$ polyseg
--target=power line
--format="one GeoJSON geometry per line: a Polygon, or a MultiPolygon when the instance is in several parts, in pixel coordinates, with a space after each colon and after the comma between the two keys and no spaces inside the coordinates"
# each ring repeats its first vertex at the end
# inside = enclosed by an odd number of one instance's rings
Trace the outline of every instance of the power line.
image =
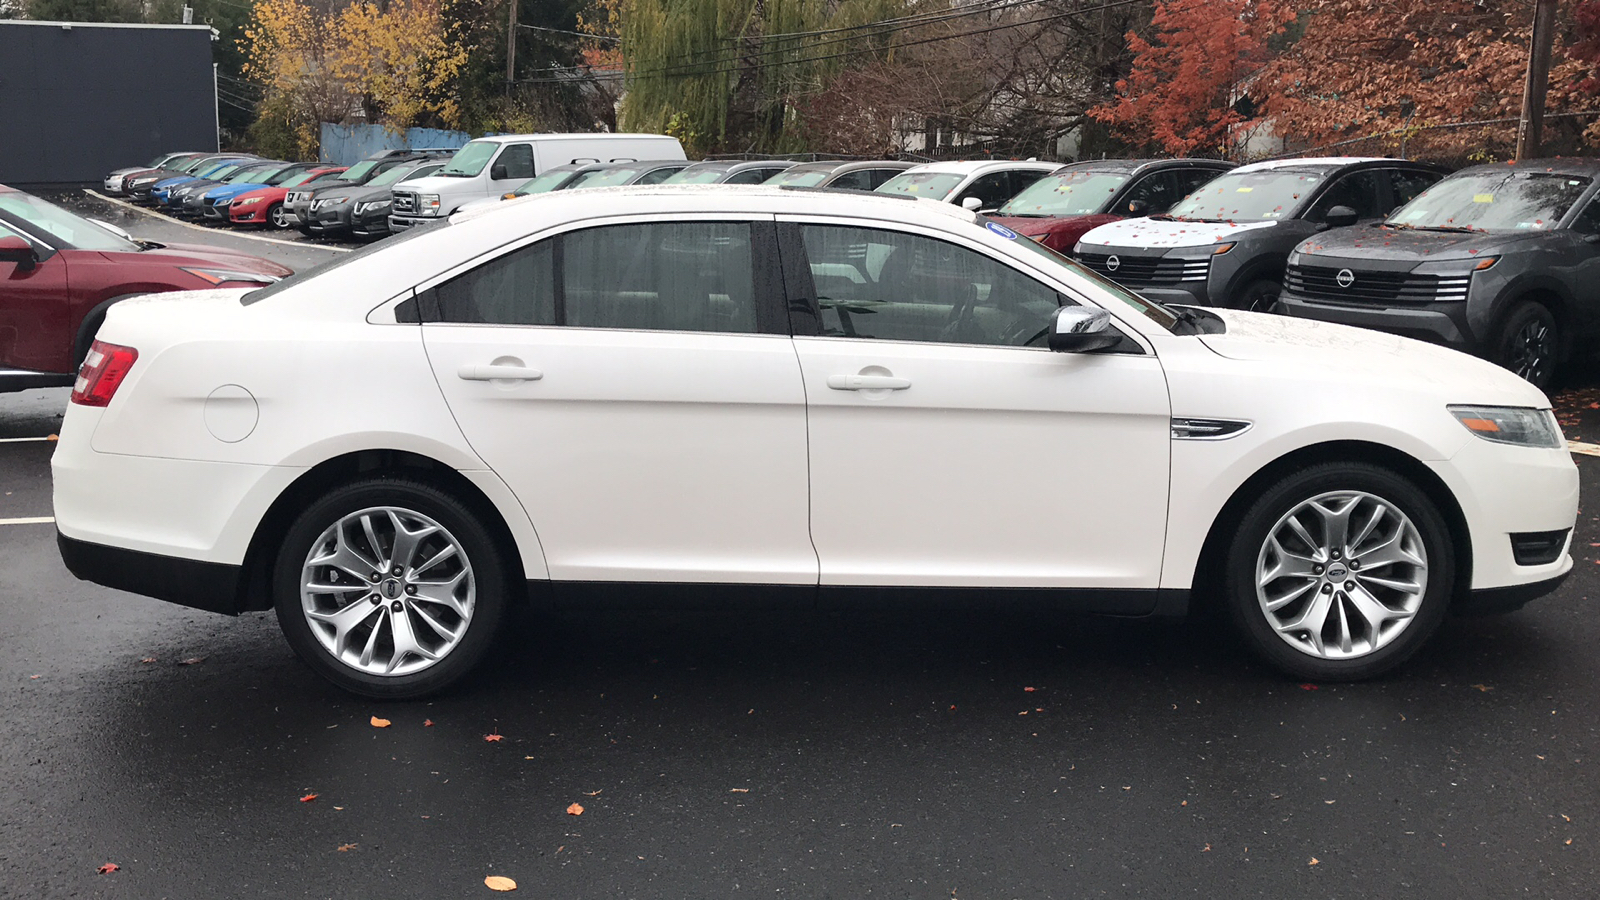
{"type": "Polygon", "coordinates": [[[596,40],[620,42],[622,38],[613,36],[592,34],[555,28],[532,25],[519,22],[517,27],[538,31],[558,33],[596,40]]]}

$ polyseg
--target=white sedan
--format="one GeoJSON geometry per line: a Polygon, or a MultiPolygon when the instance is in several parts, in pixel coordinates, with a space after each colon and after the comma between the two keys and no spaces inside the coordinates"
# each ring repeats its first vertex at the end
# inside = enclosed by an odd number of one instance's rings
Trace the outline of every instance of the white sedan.
{"type": "Polygon", "coordinates": [[[447,687],[482,659],[512,604],[625,604],[898,599],[1053,607],[1130,616],[1180,616],[1199,595],[1225,606],[1254,651],[1297,679],[1369,678],[1404,661],[1452,611],[1512,609],[1555,588],[1568,573],[1579,480],[1545,395],[1512,374],[1466,355],[1397,337],[1311,321],[1151,304],[958,205],[813,191],[685,186],[558,193],[512,201],[392,240],[264,289],[165,294],[113,306],[77,382],[52,464],[60,551],[75,575],[98,583],[225,614],[274,608],[289,643],[319,674],[360,695],[409,698],[447,687]]]}

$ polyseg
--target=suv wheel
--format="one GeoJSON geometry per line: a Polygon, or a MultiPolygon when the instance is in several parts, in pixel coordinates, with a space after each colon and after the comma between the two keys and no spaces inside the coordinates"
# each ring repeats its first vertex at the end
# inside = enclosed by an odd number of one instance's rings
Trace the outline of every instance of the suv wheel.
{"type": "Polygon", "coordinates": [[[1283,288],[1277,279],[1269,278],[1260,278],[1249,283],[1238,295],[1236,308],[1254,312],[1271,313],[1277,304],[1278,298],[1283,288]]]}
{"type": "Polygon", "coordinates": [[[1558,325],[1550,309],[1537,302],[1529,301],[1516,306],[1506,317],[1495,345],[1494,361],[1540,389],[1546,388],[1552,381],[1557,367],[1560,344],[1558,325]]]}
{"type": "Polygon", "coordinates": [[[391,479],[373,479],[338,488],[311,505],[290,528],[280,549],[274,573],[274,604],[280,626],[294,651],[321,676],[352,693],[378,698],[403,699],[438,693],[468,673],[488,651],[503,616],[508,581],[502,556],[492,536],[465,505],[429,484],[391,479]]]}
{"type": "Polygon", "coordinates": [[[1344,681],[1374,677],[1399,665],[1427,640],[1442,621],[1454,587],[1455,559],[1447,525],[1429,498],[1410,482],[1388,470],[1364,463],[1327,463],[1304,469],[1273,484],[1251,505],[1240,524],[1226,560],[1226,604],[1242,635],[1259,656],[1288,675],[1309,680],[1344,681]]]}

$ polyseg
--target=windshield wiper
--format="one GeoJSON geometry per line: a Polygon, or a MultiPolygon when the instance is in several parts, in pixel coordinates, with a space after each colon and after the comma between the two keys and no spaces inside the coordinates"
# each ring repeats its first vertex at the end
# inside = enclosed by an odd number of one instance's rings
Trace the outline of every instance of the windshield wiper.
{"type": "Polygon", "coordinates": [[[1484,232],[1484,229],[1477,228],[1470,226],[1409,226],[1416,230],[1429,231],[1435,231],[1453,233],[1477,233],[1484,232]]]}
{"type": "Polygon", "coordinates": [[[1024,218],[1049,218],[1051,214],[1035,213],[1010,213],[1000,210],[992,214],[997,217],[1024,218]]]}

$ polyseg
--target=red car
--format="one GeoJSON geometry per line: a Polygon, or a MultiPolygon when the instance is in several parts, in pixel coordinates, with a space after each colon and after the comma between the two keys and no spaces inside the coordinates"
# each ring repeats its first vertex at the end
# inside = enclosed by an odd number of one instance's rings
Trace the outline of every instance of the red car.
{"type": "Polygon", "coordinates": [[[203,246],[164,245],[134,240],[111,227],[92,222],[34,196],[0,185],[0,392],[71,384],[110,304],[131,296],[156,292],[264,285],[292,274],[291,269],[262,258],[203,246]]]}
{"type": "Polygon", "coordinates": [[[1091,229],[1129,216],[1145,216],[1163,213],[1189,193],[1236,165],[1232,163],[1206,159],[1178,159],[1174,160],[1094,160],[1068,165],[1033,183],[992,214],[990,218],[1061,253],[1070,255],[1081,236],[1091,229]]]}
{"type": "Polygon", "coordinates": [[[241,194],[231,200],[228,211],[228,219],[233,225],[269,224],[278,229],[287,229],[298,225],[298,220],[285,206],[286,195],[296,187],[327,176],[345,172],[347,167],[325,166],[311,169],[297,175],[282,184],[266,187],[241,194]]]}

